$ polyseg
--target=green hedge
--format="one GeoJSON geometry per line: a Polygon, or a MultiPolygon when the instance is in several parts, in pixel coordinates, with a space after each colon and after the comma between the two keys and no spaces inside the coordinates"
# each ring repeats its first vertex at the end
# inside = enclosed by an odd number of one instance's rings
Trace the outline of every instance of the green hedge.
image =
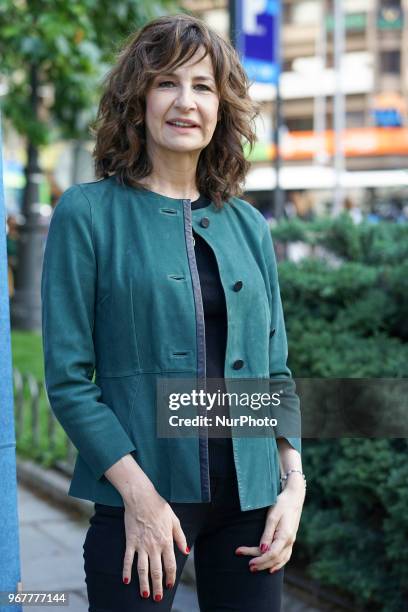
{"type": "MultiPolygon", "coordinates": [[[[311,245],[314,254],[298,263],[283,261],[278,265],[289,343],[289,364],[295,377],[328,378],[400,378],[408,376],[408,226],[389,223],[355,225],[346,214],[334,220],[324,219],[309,223],[298,221],[282,222],[271,231],[275,242],[303,241],[311,245]]],[[[308,479],[307,497],[292,561],[306,567],[310,576],[353,597],[357,610],[407,611],[408,592],[408,439],[344,439],[303,440],[303,466],[308,479]]]]}

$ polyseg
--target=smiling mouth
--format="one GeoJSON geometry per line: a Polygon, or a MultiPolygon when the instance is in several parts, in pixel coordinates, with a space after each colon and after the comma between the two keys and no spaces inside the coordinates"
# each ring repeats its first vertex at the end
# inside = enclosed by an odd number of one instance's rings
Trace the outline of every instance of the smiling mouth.
{"type": "Polygon", "coordinates": [[[189,125],[181,126],[170,122],[166,122],[167,126],[168,124],[169,126],[179,130],[189,130],[198,128],[200,126],[194,125],[189,125]]]}

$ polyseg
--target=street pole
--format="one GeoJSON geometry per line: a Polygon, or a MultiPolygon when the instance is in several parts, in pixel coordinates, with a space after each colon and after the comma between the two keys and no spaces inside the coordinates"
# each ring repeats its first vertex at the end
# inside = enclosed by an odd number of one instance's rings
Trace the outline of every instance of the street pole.
{"type": "MultiPolygon", "coordinates": [[[[38,160],[38,148],[33,143],[28,142],[27,163],[25,171],[26,181],[23,202],[23,215],[25,222],[19,229],[20,236],[17,268],[15,283],[15,291],[11,304],[12,326],[17,329],[41,331],[41,302],[40,293],[42,264],[45,238],[48,227],[48,218],[41,215],[40,186],[43,179],[38,160]]],[[[33,64],[30,71],[31,93],[31,113],[35,119],[38,115],[38,74],[37,67],[33,64]]]]}
{"type": "MultiPolygon", "coordinates": [[[[0,218],[1,222],[0,235],[0,377],[1,383],[0,406],[0,542],[0,592],[10,592],[14,593],[19,590],[21,577],[20,572],[19,540],[17,502],[16,468],[13,396],[9,304],[5,223],[5,210],[3,184],[1,120],[0,123],[0,218]]],[[[0,612],[21,612],[21,605],[9,606],[6,601],[0,601],[0,612]]]]}
{"type": "Polygon", "coordinates": [[[339,214],[343,209],[343,205],[344,197],[343,193],[342,176],[345,169],[344,146],[345,114],[345,103],[343,89],[342,58],[344,54],[345,46],[343,0],[334,0],[334,55],[335,77],[334,116],[335,157],[334,161],[335,173],[335,182],[333,204],[333,215],[339,214]]]}
{"type": "Polygon", "coordinates": [[[229,20],[229,35],[230,41],[233,47],[236,48],[236,11],[235,0],[228,0],[229,20]]]}
{"type": "Polygon", "coordinates": [[[284,192],[281,186],[280,180],[281,162],[281,148],[280,137],[282,121],[281,88],[280,90],[281,60],[281,7],[278,12],[276,31],[276,48],[277,66],[278,64],[276,87],[275,89],[276,93],[274,108],[274,115],[273,119],[274,133],[273,138],[275,153],[274,163],[276,180],[274,194],[274,215],[276,220],[281,219],[284,213],[284,192]]]}
{"type": "MultiPolygon", "coordinates": [[[[317,145],[314,157],[314,163],[317,165],[326,165],[329,160],[329,156],[327,152],[325,136],[326,132],[326,96],[324,91],[317,93],[314,99],[314,131],[317,141],[317,145]]],[[[326,12],[326,0],[320,0],[320,18],[319,29],[315,49],[315,56],[318,61],[318,65],[322,72],[326,69],[327,59],[326,12]]]]}

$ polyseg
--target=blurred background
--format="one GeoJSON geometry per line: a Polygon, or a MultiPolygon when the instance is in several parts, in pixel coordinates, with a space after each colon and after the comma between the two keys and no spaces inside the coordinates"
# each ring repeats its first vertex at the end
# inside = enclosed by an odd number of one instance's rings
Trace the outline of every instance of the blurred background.
{"type": "MultiPolygon", "coordinates": [[[[199,17],[236,46],[251,81],[251,96],[261,104],[255,148],[246,152],[251,163],[243,197],[269,219],[279,261],[279,273],[289,341],[289,364],[295,377],[344,379],[351,378],[406,378],[408,374],[408,166],[408,0],[199,0],[169,1],[118,0],[109,4],[85,0],[29,3],[25,0],[0,0],[0,108],[2,113],[7,245],[23,563],[23,584],[31,588],[65,589],[72,593],[72,610],[86,610],[81,552],[90,506],[65,495],[76,452],[49,408],[43,382],[40,287],[42,256],[52,211],[63,191],[74,183],[94,180],[89,125],[95,117],[101,83],[125,37],[153,17],[185,11],[199,17]]],[[[298,540],[285,577],[285,610],[381,610],[388,612],[408,610],[408,494],[407,439],[402,437],[374,439],[304,440],[304,470],[310,483],[298,540]]],[[[173,610],[197,611],[192,564],[188,566],[173,610]]]]}
{"type": "MultiPolygon", "coordinates": [[[[347,211],[354,221],[385,219],[405,223],[408,217],[408,173],[405,166],[408,153],[407,96],[408,81],[407,2],[402,0],[289,0],[255,3],[214,0],[190,0],[158,4],[129,0],[107,10],[92,2],[60,3],[53,8],[47,2],[38,14],[25,3],[2,0],[3,9],[0,48],[3,60],[0,78],[0,99],[4,117],[4,172],[10,257],[10,296],[17,294],[13,308],[14,321],[28,320],[15,280],[18,262],[17,249],[18,230],[35,201],[39,215],[32,224],[43,225],[45,236],[48,217],[62,192],[73,183],[94,179],[89,124],[95,116],[101,81],[124,37],[149,18],[161,13],[185,10],[202,18],[225,38],[230,38],[244,58],[246,41],[240,40],[239,32],[254,21],[265,5],[278,6],[277,29],[280,45],[272,61],[278,66],[279,78],[257,79],[258,74],[248,68],[252,97],[261,103],[261,113],[257,120],[257,144],[248,157],[253,162],[245,186],[245,197],[268,218],[293,217],[310,220],[316,216],[347,211]],[[35,178],[35,196],[27,183],[28,161],[35,178]],[[240,22],[237,18],[238,11],[245,12],[240,22]],[[24,211],[24,196],[29,200],[24,211]]],[[[37,303],[30,311],[34,326],[39,324],[37,303]]],[[[266,35],[261,44],[272,44],[266,35]]]]}
{"type": "MultiPolygon", "coordinates": [[[[407,4],[402,0],[343,0],[344,39],[340,73],[335,70],[334,19],[332,2],[323,0],[282,0],[282,9],[280,90],[282,99],[281,152],[283,164],[281,181],[288,207],[304,216],[306,210],[318,214],[330,211],[334,182],[333,173],[334,131],[336,82],[341,78],[344,97],[344,150],[346,175],[343,181],[351,206],[360,208],[363,214],[375,213],[392,218],[406,217],[407,190],[406,157],[408,153],[407,98],[408,79],[407,4]]],[[[38,109],[47,142],[41,149],[41,168],[45,175],[41,201],[52,205],[59,194],[73,182],[92,179],[91,142],[87,134],[87,123],[93,116],[98,93],[90,81],[90,75],[97,81],[107,68],[101,57],[102,52],[113,48],[114,32],[103,50],[87,39],[87,32],[79,19],[81,2],[76,2],[77,14],[69,15],[48,15],[52,38],[46,51],[60,52],[62,61],[72,45],[82,65],[82,75],[71,57],[64,73],[66,83],[53,83],[49,72],[38,78],[38,109]],[[74,76],[69,71],[75,72],[79,88],[57,101],[67,108],[54,109],[55,97],[75,85],[74,76]]],[[[12,73],[7,77],[3,73],[0,94],[10,99],[4,110],[7,117],[4,148],[6,199],[9,214],[21,213],[26,153],[25,137],[29,131],[27,107],[19,117],[12,96],[21,91],[21,74],[12,73]]],[[[247,180],[246,193],[258,208],[269,210],[276,179],[270,162],[274,157],[273,120],[276,89],[273,85],[253,83],[251,95],[263,105],[258,123],[258,143],[251,156],[253,166],[247,180]]],[[[226,39],[230,34],[230,8],[226,0],[186,0],[179,5],[202,18],[226,39]]],[[[23,26],[14,24],[14,32],[6,31],[22,54],[31,55],[30,45],[35,42],[25,35],[25,44],[13,37],[25,34],[23,26]]],[[[122,24],[118,23],[117,45],[125,34],[127,21],[125,15],[122,24]]],[[[135,8],[143,6],[138,1],[135,8]]]]}

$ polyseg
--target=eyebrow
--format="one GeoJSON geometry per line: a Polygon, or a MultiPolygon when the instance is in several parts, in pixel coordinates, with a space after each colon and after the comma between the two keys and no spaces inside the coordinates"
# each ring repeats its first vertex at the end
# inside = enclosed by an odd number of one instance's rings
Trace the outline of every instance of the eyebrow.
{"type": "MultiPolygon", "coordinates": [[[[201,76],[198,75],[193,77],[193,80],[204,80],[211,81],[215,82],[213,78],[208,76],[203,75],[201,76]]],[[[173,76],[175,77],[179,76],[175,73],[171,72],[166,72],[168,73],[163,73],[158,75],[157,74],[158,78],[165,76],[173,76]]]]}

